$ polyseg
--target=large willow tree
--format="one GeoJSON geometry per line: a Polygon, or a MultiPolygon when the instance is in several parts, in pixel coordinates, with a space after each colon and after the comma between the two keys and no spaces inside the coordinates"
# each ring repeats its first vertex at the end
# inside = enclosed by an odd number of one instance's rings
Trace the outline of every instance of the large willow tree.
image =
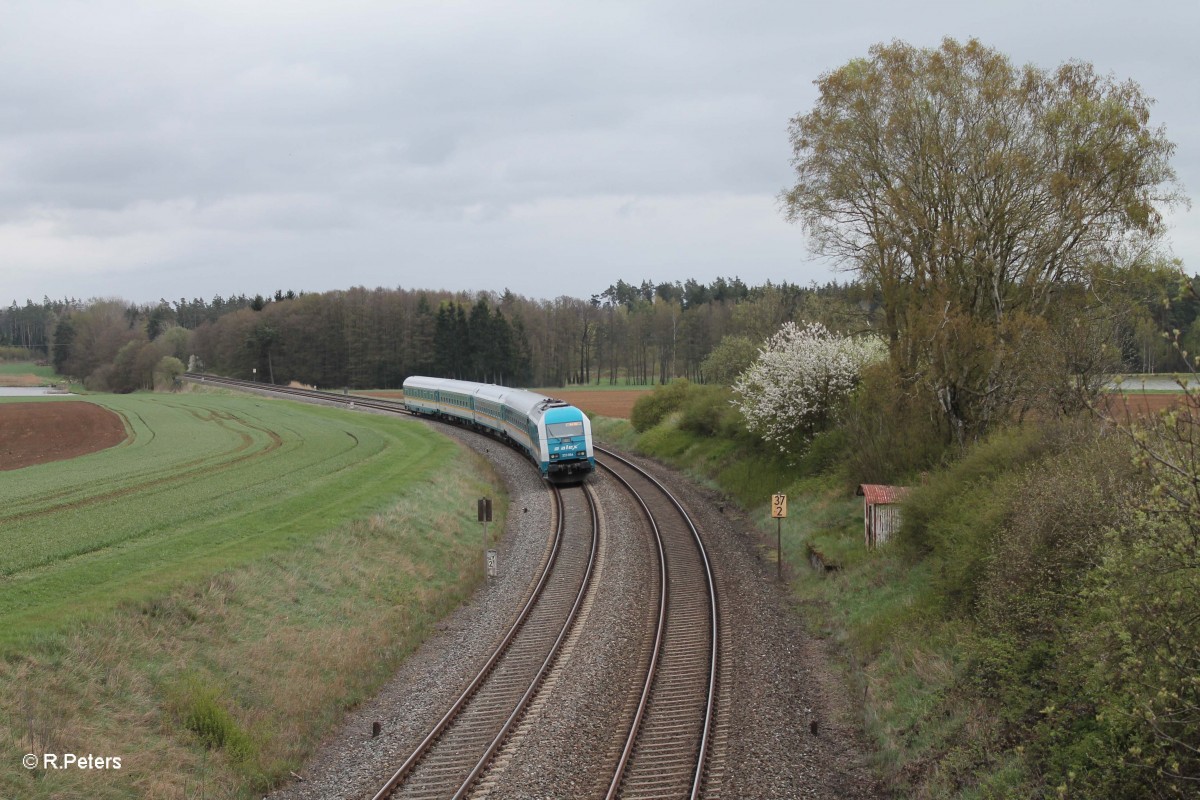
{"type": "Polygon", "coordinates": [[[1182,198],[1168,160],[1174,148],[1160,128],[1150,127],[1150,101],[1135,83],[1097,74],[1090,64],[1070,62],[1050,72],[1033,66],[1015,67],[1004,55],[973,40],[963,44],[947,38],[938,49],[918,49],[901,42],[872,47],[868,58],[854,60],[817,80],[820,96],[813,110],[790,121],[796,184],[781,197],[789,220],[802,222],[813,250],[856,272],[879,293],[893,363],[910,382],[930,390],[960,442],[1031,399],[1053,375],[1094,366],[1093,342],[1082,332],[1105,287],[1129,262],[1146,254],[1162,232],[1162,210],[1182,198]]]}

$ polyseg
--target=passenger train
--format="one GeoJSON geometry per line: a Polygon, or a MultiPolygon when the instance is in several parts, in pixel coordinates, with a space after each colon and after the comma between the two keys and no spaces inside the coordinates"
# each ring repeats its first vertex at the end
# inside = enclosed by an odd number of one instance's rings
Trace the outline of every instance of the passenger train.
{"type": "Polygon", "coordinates": [[[538,467],[543,478],[555,482],[575,482],[583,480],[595,467],[590,421],[579,409],[562,401],[525,390],[457,380],[412,376],[403,381],[404,403],[409,411],[465,423],[489,431],[514,444],[528,455],[538,467]]]}

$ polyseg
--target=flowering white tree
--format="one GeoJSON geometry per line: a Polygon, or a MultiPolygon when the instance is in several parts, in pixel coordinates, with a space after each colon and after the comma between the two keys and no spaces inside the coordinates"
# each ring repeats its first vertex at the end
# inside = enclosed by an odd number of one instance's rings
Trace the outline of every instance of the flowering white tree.
{"type": "Polygon", "coordinates": [[[885,359],[887,352],[884,343],[876,337],[850,337],[832,333],[819,323],[810,323],[802,328],[789,321],[764,344],[753,364],[740,375],[732,387],[735,394],[733,402],[745,419],[748,428],[786,452],[793,443],[806,441],[833,421],[839,407],[856,384],[861,371],[866,365],[885,359]]]}

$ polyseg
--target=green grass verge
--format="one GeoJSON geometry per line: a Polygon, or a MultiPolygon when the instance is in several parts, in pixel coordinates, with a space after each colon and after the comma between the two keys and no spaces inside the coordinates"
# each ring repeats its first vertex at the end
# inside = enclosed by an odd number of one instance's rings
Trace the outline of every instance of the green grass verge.
{"type": "Polygon", "coordinates": [[[0,731],[0,758],[14,766],[27,751],[122,755],[123,768],[104,772],[0,770],[0,798],[256,797],[295,770],[346,709],[370,696],[445,613],[459,604],[482,578],[472,497],[497,495],[500,531],[507,506],[486,465],[451,441],[409,421],[255,398],[193,393],[101,398],[128,419],[136,437],[127,445],[81,458],[7,473],[3,482],[0,599],[0,731]]]}

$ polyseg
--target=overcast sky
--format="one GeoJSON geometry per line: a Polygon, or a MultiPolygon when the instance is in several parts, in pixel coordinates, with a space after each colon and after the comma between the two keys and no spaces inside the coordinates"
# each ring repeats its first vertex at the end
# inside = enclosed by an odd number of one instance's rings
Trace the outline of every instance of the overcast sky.
{"type": "MultiPolygon", "coordinates": [[[[657,282],[739,275],[749,283],[826,281],[837,273],[809,255],[800,229],[782,220],[776,196],[789,183],[788,119],[813,107],[816,77],[894,37],[922,47],[975,36],[1021,63],[1051,67],[1074,57],[1139,84],[1157,101],[1152,118],[1179,147],[1173,163],[1190,198],[1200,192],[1200,2],[1168,2],[852,2],[484,2],[269,2],[262,0],[183,2],[0,2],[0,300],[112,296],[140,302],[290,289],[316,291],[354,286],[513,291],[533,297],[590,296],[619,279],[657,282]]],[[[1171,216],[1170,245],[1191,273],[1200,271],[1200,206],[1171,216]]]]}

